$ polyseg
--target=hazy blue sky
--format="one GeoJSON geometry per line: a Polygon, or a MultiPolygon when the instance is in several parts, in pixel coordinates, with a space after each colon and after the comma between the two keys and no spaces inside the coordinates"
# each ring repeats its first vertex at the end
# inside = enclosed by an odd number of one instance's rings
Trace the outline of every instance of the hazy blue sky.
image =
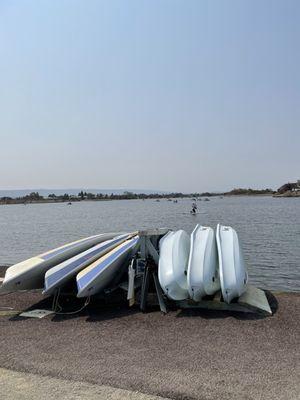
{"type": "Polygon", "coordinates": [[[184,0],[88,1],[62,0],[34,1],[0,0],[0,188],[64,187],[139,188],[185,191],[219,190],[235,187],[276,187],[286,181],[300,179],[300,1],[184,0]]]}

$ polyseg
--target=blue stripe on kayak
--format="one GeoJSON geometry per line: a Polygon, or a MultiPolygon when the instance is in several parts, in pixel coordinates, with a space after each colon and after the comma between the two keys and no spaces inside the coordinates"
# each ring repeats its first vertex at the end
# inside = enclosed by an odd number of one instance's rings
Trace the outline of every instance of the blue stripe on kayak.
{"type": "Polygon", "coordinates": [[[86,286],[91,281],[98,276],[101,271],[107,266],[113,262],[128,250],[136,245],[139,240],[139,238],[135,238],[137,239],[132,240],[126,245],[108,257],[103,261],[93,267],[93,269],[89,271],[78,280],[77,281],[77,285],[79,290],[86,286]]]}
{"type": "Polygon", "coordinates": [[[56,284],[69,273],[73,271],[76,272],[76,268],[96,255],[104,251],[108,248],[115,244],[117,244],[123,240],[128,235],[124,235],[124,237],[120,237],[114,240],[109,240],[108,242],[104,242],[100,247],[94,250],[90,249],[90,252],[73,261],[70,260],[70,263],[64,262],[67,264],[60,269],[49,275],[45,281],[45,290],[52,286],[56,284]]]}
{"type": "Polygon", "coordinates": [[[84,243],[92,240],[90,237],[79,242],[68,245],[60,249],[55,249],[40,257],[41,259],[46,260],[50,259],[55,256],[60,254],[68,250],[80,245],[84,243]]]}

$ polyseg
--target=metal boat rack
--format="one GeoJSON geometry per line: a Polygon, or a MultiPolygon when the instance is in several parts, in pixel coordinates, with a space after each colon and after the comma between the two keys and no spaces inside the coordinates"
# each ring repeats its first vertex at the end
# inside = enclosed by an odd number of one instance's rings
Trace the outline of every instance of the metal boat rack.
{"type": "MultiPolygon", "coordinates": [[[[127,291],[127,297],[130,307],[137,302],[143,312],[147,311],[150,284],[152,283],[161,312],[165,314],[168,312],[168,305],[172,303],[164,294],[158,280],[158,268],[159,252],[158,247],[159,239],[169,231],[168,229],[154,229],[150,230],[139,231],[140,241],[140,251],[137,257],[133,259],[128,268],[128,284],[124,283],[119,286],[127,291]],[[135,300],[135,291],[136,287],[140,287],[140,298],[135,300]]],[[[190,300],[179,301],[175,302],[171,305],[181,309],[192,309],[199,308],[211,310],[221,310],[258,313],[266,315],[272,315],[272,311],[266,295],[264,291],[249,284],[246,292],[234,302],[228,304],[224,302],[220,291],[213,296],[196,303],[190,300]]]]}

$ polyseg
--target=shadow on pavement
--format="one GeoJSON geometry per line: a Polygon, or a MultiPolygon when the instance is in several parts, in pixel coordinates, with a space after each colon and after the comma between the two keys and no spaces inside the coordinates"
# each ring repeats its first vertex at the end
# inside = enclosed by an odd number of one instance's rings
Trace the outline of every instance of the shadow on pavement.
{"type": "MultiPolygon", "coordinates": [[[[121,318],[141,312],[138,306],[129,308],[127,302],[124,298],[116,297],[110,297],[106,299],[93,297],[87,305],[86,298],[78,298],[74,296],[62,296],[59,300],[59,306],[57,312],[45,318],[50,319],[54,322],[62,322],[66,320],[81,318],[86,318],[86,322],[97,322],[121,318]]],[[[177,309],[171,306],[169,310],[177,313],[176,318],[187,317],[198,317],[206,319],[223,319],[231,317],[240,320],[255,320],[266,319],[266,315],[258,313],[234,311],[207,309],[177,309]]],[[[53,297],[49,296],[31,305],[22,311],[28,311],[36,309],[44,309],[51,310],[53,305],[53,297]]],[[[274,316],[278,309],[278,302],[276,298],[271,292],[266,290],[265,292],[272,311],[274,316]]],[[[147,313],[156,312],[159,310],[159,306],[149,306],[147,313]]],[[[18,321],[28,319],[17,315],[10,318],[11,321],[18,321]]]]}

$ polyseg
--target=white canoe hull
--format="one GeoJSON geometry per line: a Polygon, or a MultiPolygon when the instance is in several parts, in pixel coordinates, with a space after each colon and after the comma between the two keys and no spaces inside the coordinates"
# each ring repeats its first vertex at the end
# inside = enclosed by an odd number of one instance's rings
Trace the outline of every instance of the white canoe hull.
{"type": "Polygon", "coordinates": [[[207,295],[212,295],[220,289],[220,282],[218,270],[218,263],[217,246],[213,228],[197,225],[191,235],[191,240],[190,251],[187,274],[188,289],[190,298],[197,302],[207,295]]]}
{"type": "Polygon", "coordinates": [[[185,231],[180,230],[175,232],[171,231],[160,240],[160,249],[158,273],[159,282],[165,294],[172,300],[183,300],[188,298],[187,275],[186,277],[190,245],[190,237],[185,231]]]}
{"type": "Polygon", "coordinates": [[[87,267],[77,274],[76,279],[78,292],[76,297],[88,297],[101,292],[110,285],[110,284],[118,275],[121,276],[127,264],[127,262],[134,254],[138,247],[139,239],[138,235],[122,243],[87,267]]]}
{"type": "Polygon", "coordinates": [[[121,232],[117,233],[107,233],[96,235],[73,242],[26,260],[12,266],[7,269],[3,283],[0,288],[0,292],[24,290],[30,290],[43,288],[44,284],[44,276],[47,270],[57,264],[62,262],[67,259],[97,244],[121,234],[121,232]]]}
{"type": "Polygon", "coordinates": [[[53,294],[57,288],[64,286],[70,279],[76,276],[77,273],[114,248],[130,237],[127,233],[108,240],[96,245],[89,249],[53,267],[46,272],[45,277],[45,281],[43,294],[48,295],[53,294]]]}
{"type": "Polygon", "coordinates": [[[247,286],[248,276],[240,243],[236,231],[231,227],[218,224],[217,229],[216,236],[218,251],[221,288],[223,297],[225,302],[230,303],[233,299],[241,296],[246,290],[247,286]]]}

